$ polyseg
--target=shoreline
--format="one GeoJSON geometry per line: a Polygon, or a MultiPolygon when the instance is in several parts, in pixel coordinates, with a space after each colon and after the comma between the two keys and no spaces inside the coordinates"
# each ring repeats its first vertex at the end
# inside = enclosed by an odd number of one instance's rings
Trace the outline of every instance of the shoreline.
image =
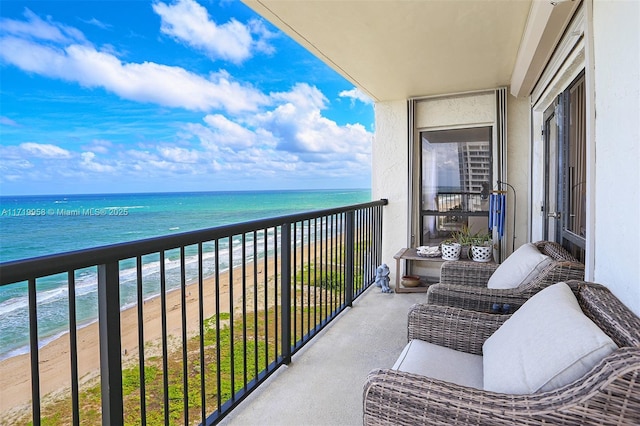
{"type": "MultiPolygon", "coordinates": [[[[254,274],[255,261],[246,262],[244,278],[242,265],[219,273],[219,304],[221,313],[229,313],[232,304],[235,310],[242,306],[243,280],[246,276],[247,300],[253,301],[253,291],[256,286],[260,292],[259,299],[264,307],[265,302],[263,294],[265,283],[270,284],[278,273],[274,259],[269,257],[266,264],[268,276],[264,277],[265,259],[257,261],[257,270],[254,274]],[[233,287],[234,301],[230,300],[230,277],[233,277],[233,287]],[[258,279],[254,285],[254,275],[258,279]]],[[[5,383],[12,385],[0,388],[0,412],[3,418],[0,424],[11,421],[11,417],[24,415],[31,407],[30,353],[28,352],[0,360],[0,375],[5,383]]],[[[39,349],[40,395],[43,402],[58,396],[70,395],[71,377],[69,332],[68,330],[39,349]]],[[[78,373],[80,386],[99,376],[100,358],[98,324],[97,320],[77,329],[78,373]]],[[[143,328],[145,344],[144,357],[156,355],[162,338],[161,319],[161,294],[143,300],[143,328]]],[[[120,310],[121,320],[121,351],[123,367],[138,359],[138,304],[120,310]]],[[[166,307],[167,339],[169,348],[182,343],[182,302],[181,287],[166,292],[166,307]]],[[[199,334],[199,296],[198,279],[185,284],[185,312],[188,338],[199,334]]],[[[207,319],[215,315],[216,283],[214,275],[203,278],[203,317],[207,319]]],[[[268,300],[269,307],[275,301],[268,300]]],[[[253,303],[247,303],[247,308],[251,307],[253,303]]]]}
{"type": "MultiPolygon", "coordinates": [[[[29,355],[30,351],[30,346],[28,342],[26,344],[15,349],[12,349],[0,355],[0,363],[17,356],[29,355]]],[[[65,329],[54,333],[49,336],[41,338],[39,345],[39,349],[41,350],[54,341],[69,334],[69,330],[65,329]]],[[[78,332],[82,329],[98,323],[97,312],[95,319],[86,320],[78,324],[77,327],[78,332]]],[[[137,302],[130,302],[123,306],[120,311],[121,313],[130,309],[137,309],[137,302]]],[[[148,296],[143,298],[143,304],[145,304],[149,301],[160,297],[160,293],[148,296]]],[[[194,279],[186,284],[186,287],[198,284],[198,280],[194,279]]],[[[169,294],[174,291],[181,291],[179,286],[166,291],[169,294]]],[[[229,268],[220,271],[220,276],[223,277],[229,270],[229,268]]],[[[204,278],[204,281],[211,279],[215,279],[213,275],[204,278]]],[[[246,264],[248,265],[253,262],[251,261],[246,264]]]]}

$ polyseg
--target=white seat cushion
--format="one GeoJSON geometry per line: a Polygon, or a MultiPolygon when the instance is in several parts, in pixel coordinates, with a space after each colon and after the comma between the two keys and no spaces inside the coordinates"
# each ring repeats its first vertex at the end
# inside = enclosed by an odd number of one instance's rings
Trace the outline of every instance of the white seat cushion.
{"type": "Polygon", "coordinates": [[[570,288],[563,282],[548,287],[532,297],[518,310],[491,336],[484,342],[483,350],[484,390],[510,394],[526,394],[557,389],[582,377],[606,356],[617,348],[614,342],[584,314],[570,288]]]}
{"type": "Polygon", "coordinates": [[[419,340],[415,338],[407,344],[393,367],[396,370],[413,373],[477,389],[483,389],[483,365],[482,356],[465,353],[419,340]]]}
{"type": "Polygon", "coordinates": [[[515,251],[494,271],[487,284],[488,288],[495,289],[507,289],[516,288],[533,280],[546,267],[554,261],[550,257],[540,252],[536,246],[530,242],[521,246],[515,251]]]}

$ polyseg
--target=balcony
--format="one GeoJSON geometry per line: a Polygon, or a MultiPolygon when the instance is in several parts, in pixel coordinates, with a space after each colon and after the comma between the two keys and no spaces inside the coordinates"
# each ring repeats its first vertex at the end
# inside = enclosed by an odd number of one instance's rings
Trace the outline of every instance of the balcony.
{"type": "Polygon", "coordinates": [[[391,367],[406,344],[407,334],[407,314],[412,304],[424,302],[425,293],[383,294],[378,288],[372,287],[353,303],[353,307],[347,310],[310,344],[292,358],[292,363],[278,372],[236,408],[221,424],[236,425],[280,424],[333,425],[362,425],[362,392],[364,381],[368,373],[375,368],[391,367]]]}
{"type": "Polygon", "coordinates": [[[383,294],[371,288],[381,256],[383,200],[353,206],[263,220],[116,245],[0,264],[0,285],[22,286],[29,296],[27,331],[30,337],[29,354],[11,358],[16,376],[3,375],[0,408],[4,421],[39,424],[214,424],[224,422],[253,423],[252,414],[263,424],[268,412],[279,422],[287,417],[316,419],[321,423],[343,423],[345,419],[361,422],[361,385],[369,369],[390,364],[405,341],[406,312],[417,296],[383,294]],[[69,333],[49,344],[38,318],[47,281],[52,276],[63,277],[67,284],[69,333]],[[87,323],[77,319],[78,282],[93,274],[97,288],[97,323],[87,323]],[[154,266],[158,269],[149,279],[143,272],[154,266]],[[159,295],[150,298],[149,293],[154,287],[159,295]],[[134,294],[134,304],[126,302],[134,294]]]}

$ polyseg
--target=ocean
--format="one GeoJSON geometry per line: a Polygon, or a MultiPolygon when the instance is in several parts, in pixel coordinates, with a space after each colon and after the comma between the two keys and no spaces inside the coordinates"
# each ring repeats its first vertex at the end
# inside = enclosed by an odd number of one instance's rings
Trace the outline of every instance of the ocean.
{"type": "MultiPolygon", "coordinates": [[[[125,242],[265,218],[366,202],[371,200],[370,190],[340,190],[245,191],[219,192],[21,196],[0,196],[0,262],[4,262],[125,242]]],[[[0,287],[0,360],[28,351],[28,302],[25,282],[0,287]]],[[[66,274],[38,279],[38,328],[42,346],[68,330],[68,311],[66,274]]],[[[76,273],[76,309],[79,324],[86,324],[96,320],[97,312],[96,268],[88,268],[76,273]]],[[[122,262],[121,267],[121,304],[125,307],[135,303],[135,269],[133,263],[122,262]]],[[[159,272],[159,260],[152,255],[144,258],[143,281],[154,282],[159,272]]],[[[176,279],[167,278],[169,282],[178,282],[179,258],[177,253],[168,252],[168,258],[165,263],[168,274],[175,273],[176,279]]],[[[187,264],[192,266],[195,275],[195,252],[186,251],[187,264]]],[[[158,289],[147,285],[144,296],[148,298],[157,294],[158,289]]],[[[206,276],[214,271],[204,271],[206,276]]]]}

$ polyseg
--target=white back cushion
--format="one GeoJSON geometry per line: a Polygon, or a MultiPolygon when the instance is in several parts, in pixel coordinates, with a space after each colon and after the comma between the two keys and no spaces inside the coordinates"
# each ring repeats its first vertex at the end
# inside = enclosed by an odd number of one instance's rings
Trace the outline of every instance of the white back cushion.
{"type": "Polygon", "coordinates": [[[531,243],[527,243],[520,247],[508,257],[494,272],[488,282],[488,288],[495,289],[505,289],[516,288],[533,280],[546,267],[554,261],[550,257],[540,252],[535,245],[531,243]]]}
{"type": "Polygon", "coordinates": [[[570,288],[563,282],[548,287],[533,296],[502,325],[483,345],[483,354],[484,386],[485,390],[510,394],[525,394],[556,389],[572,382],[583,376],[601,360],[617,348],[614,342],[582,312],[577,301],[570,288]]]}

